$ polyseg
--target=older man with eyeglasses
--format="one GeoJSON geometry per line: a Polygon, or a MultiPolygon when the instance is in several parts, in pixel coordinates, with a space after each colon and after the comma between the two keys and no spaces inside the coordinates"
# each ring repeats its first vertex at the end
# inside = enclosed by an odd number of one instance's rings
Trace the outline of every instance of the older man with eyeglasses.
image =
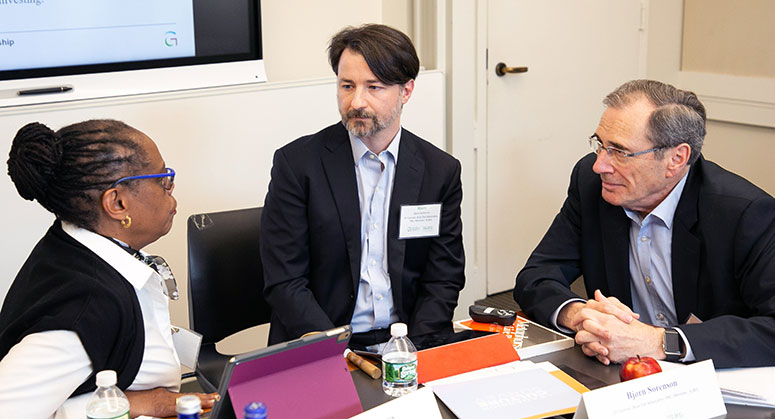
{"type": "Polygon", "coordinates": [[[703,158],[701,151],[705,134],[705,110],[695,94],[656,81],[638,80],[623,84],[603,100],[606,107],[595,133],[588,139],[593,153],[582,158],[573,169],[567,198],[551,226],[518,275],[513,296],[529,317],[568,333],[572,333],[586,355],[596,357],[601,363],[621,362],[634,355],[685,362],[713,359],[715,367],[775,366],[775,199],[753,184],[703,158]],[[570,284],[581,275],[592,298],[586,301],[570,291],[570,284]]]}

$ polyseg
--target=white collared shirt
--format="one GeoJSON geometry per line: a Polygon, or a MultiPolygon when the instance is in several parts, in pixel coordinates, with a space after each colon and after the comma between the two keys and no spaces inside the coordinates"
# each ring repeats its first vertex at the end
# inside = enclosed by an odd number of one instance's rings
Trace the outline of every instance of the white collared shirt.
{"type": "MultiPolygon", "coordinates": [[[[0,415],[9,417],[40,418],[85,418],[85,409],[90,393],[68,399],[69,395],[86,380],[92,371],[91,362],[77,334],[73,331],[53,330],[28,335],[12,348],[0,363],[0,415]]],[[[145,333],[145,347],[141,366],[129,390],[144,390],[163,386],[172,391],[180,390],[180,364],[172,339],[167,297],[163,294],[161,279],[153,269],[136,259],[107,238],[65,222],[61,226],[65,232],[92,251],[118,271],[135,289],[141,308],[145,333]]]]}
{"type": "Polygon", "coordinates": [[[361,215],[361,246],[360,275],[355,308],[351,322],[352,330],[356,333],[388,327],[399,319],[395,310],[388,267],[387,236],[387,227],[401,132],[401,127],[387,148],[378,155],[370,151],[359,138],[349,135],[354,160],[361,215]]]}

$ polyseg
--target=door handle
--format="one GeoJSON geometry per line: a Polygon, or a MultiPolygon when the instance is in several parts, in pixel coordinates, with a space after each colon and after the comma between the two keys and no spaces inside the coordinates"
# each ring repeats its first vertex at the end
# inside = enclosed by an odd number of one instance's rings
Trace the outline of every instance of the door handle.
{"type": "Polygon", "coordinates": [[[508,67],[505,63],[501,62],[496,65],[495,70],[496,75],[500,77],[504,76],[507,73],[513,74],[518,73],[524,73],[528,71],[528,67],[524,66],[518,67],[508,67]]]}

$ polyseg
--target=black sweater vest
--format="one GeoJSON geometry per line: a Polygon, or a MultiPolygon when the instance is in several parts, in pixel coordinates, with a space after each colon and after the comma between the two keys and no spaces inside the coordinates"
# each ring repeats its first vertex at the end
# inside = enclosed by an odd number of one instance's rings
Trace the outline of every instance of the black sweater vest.
{"type": "Polygon", "coordinates": [[[93,374],[76,389],[72,396],[95,390],[94,373],[108,368],[117,371],[119,388],[126,389],[134,380],[142,362],[144,347],[144,327],[141,310],[134,287],[110,265],[62,230],[61,223],[58,219],[35,247],[17,275],[5,299],[0,315],[0,359],[4,358],[10,349],[27,335],[50,330],[69,330],[77,333],[92,363],[93,374]]]}

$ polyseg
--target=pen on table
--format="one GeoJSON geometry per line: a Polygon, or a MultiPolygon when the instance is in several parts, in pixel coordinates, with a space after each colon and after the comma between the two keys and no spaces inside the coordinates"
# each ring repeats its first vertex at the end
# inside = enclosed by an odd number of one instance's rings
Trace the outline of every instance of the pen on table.
{"type": "Polygon", "coordinates": [[[62,93],[67,92],[73,90],[73,86],[66,85],[64,86],[59,86],[51,87],[20,90],[16,94],[20,96],[33,95],[43,94],[62,93]]]}
{"type": "Polygon", "coordinates": [[[374,379],[380,378],[381,374],[381,370],[366,360],[362,357],[356,354],[349,349],[346,349],[344,353],[346,359],[355,365],[363,371],[374,379]]]}

